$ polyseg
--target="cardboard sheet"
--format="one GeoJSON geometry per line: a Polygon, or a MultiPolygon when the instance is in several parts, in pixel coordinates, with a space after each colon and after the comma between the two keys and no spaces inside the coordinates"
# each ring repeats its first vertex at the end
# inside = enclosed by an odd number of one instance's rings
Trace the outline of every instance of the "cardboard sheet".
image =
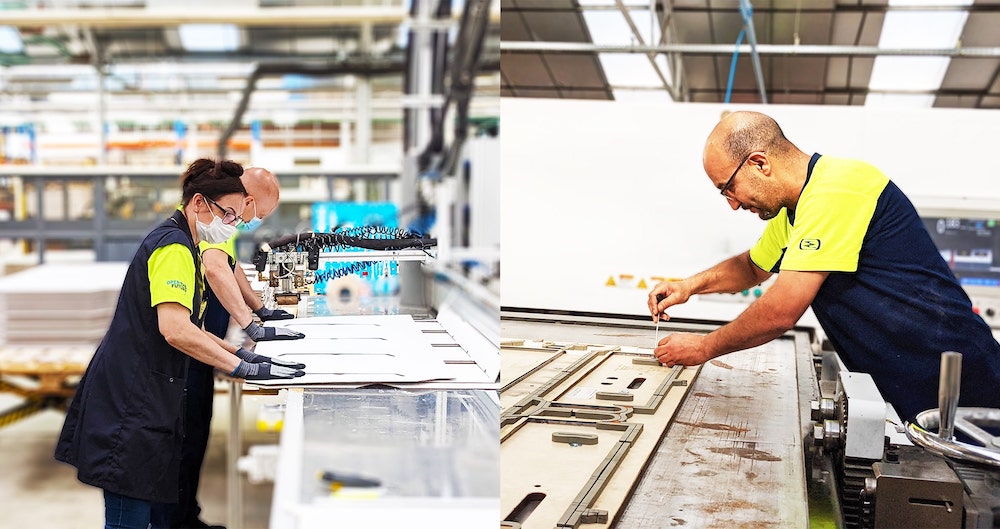
{"type": "Polygon", "coordinates": [[[300,340],[259,342],[255,350],[258,354],[306,364],[305,376],[291,380],[253,381],[256,386],[300,386],[346,384],[407,384],[435,381],[448,381],[468,377],[470,382],[488,382],[481,370],[462,369],[467,354],[456,357],[456,353],[463,350],[454,343],[442,343],[441,333],[431,334],[423,331],[410,315],[371,315],[367,316],[329,316],[268,322],[266,326],[283,327],[305,334],[306,338],[300,340]]]}

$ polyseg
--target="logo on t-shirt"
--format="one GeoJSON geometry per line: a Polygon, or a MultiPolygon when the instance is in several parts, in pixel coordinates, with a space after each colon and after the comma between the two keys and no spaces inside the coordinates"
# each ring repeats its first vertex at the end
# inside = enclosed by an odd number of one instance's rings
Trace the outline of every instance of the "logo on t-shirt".
{"type": "Polygon", "coordinates": [[[799,244],[799,250],[818,250],[821,245],[820,239],[802,239],[799,244]]]}
{"type": "Polygon", "coordinates": [[[181,281],[177,280],[169,280],[165,283],[170,287],[182,290],[184,292],[188,291],[186,284],[181,281]]]}

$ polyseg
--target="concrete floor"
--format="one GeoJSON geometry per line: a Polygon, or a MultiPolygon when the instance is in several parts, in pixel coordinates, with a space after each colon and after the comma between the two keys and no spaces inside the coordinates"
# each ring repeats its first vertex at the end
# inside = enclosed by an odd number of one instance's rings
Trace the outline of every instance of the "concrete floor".
{"type": "MultiPolygon", "coordinates": [[[[0,525],[0,529],[46,528],[73,529],[94,529],[104,526],[103,496],[101,490],[81,483],[76,478],[75,468],[55,461],[52,454],[65,416],[59,411],[47,410],[0,429],[0,525]]],[[[226,454],[229,419],[229,397],[224,393],[216,395],[211,437],[202,476],[199,498],[203,510],[202,519],[208,523],[226,524],[227,508],[226,454]]],[[[267,529],[273,484],[252,484],[241,476],[244,501],[243,529],[267,529]]],[[[250,444],[277,444],[279,434],[258,432],[254,426],[257,408],[263,403],[282,402],[280,397],[245,396],[243,400],[243,456],[250,444]]],[[[16,395],[0,393],[0,411],[21,401],[16,395]]]]}

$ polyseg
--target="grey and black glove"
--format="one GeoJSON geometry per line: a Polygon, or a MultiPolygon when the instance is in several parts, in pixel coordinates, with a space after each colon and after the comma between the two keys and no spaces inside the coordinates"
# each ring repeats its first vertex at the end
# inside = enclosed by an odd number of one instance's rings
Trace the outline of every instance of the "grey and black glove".
{"type": "Polygon", "coordinates": [[[290,379],[303,376],[305,373],[301,370],[271,364],[266,362],[258,363],[250,363],[245,361],[241,361],[234,371],[230,373],[231,376],[248,380],[290,379]]]}
{"type": "Polygon", "coordinates": [[[304,334],[281,327],[264,327],[254,322],[251,322],[243,329],[252,340],[256,342],[262,341],[285,340],[295,340],[305,338],[304,334]]]}
{"type": "Polygon", "coordinates": [[[259,317],[262,322],[278,320],[294,319],[294,315],[282,309],[275,309],[273,310],[263,306],[253,312],[259,317]]]}
{"type": "Polygon", "coordinates": [[[289,362],[278,359],[274,359],[270,357],[262,355],[259,355],[244,348],[240,347],[234,354],[242,360],[246,362],[254,364],[261,363],[269,363],[276,366],[280,366],[295,369],[304,369],[306,364],[289,362]]]}

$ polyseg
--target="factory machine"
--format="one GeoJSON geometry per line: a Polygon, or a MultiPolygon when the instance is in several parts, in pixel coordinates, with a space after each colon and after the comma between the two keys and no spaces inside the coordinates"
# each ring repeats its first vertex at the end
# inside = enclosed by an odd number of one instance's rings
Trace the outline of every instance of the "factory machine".
{"type": "Polygon", "coordinates": [[[922,412],[915,423],[904,423],[889,404],[883,400],[869,375],[849,372],[841,366],[835,354],[828,351],[823,354],[819,378],[820,398],[811,402],[812,434],[810,438],[814,448],[807,455],[813,487],[828,485],[835,493],[843,527],[872,528],[934,527],[941,528],[987,528],[1000,526],[1000,500],[996,496],[1000,467],[1000,445],[996,436],[987,430],[1000,426],[1000,410],[977,408],[959,408],[961,353],[947,352],[942,354],[939,408],[922,412]],[[970,442],[956,440],[956,432],[963,434],[970,442]]]}
{"type": "MultiPolygon", "coordinates": [[[[257,343],[255,353],[306,364],[304,377],[282,380],[231,383],[235,403],[244,391],[285,394],[283,403],[262,412],[257,421],[282,424],[279,446],[253,446],[246,458],[236,459],[241,452],[238,424],[230,430],[230,529],[240,529],[242,499],[237,468],[254,480],[274,480],[269,528],[302,529],[326,527],[397,527],[411,525],[461,529],[491,525],[498,518],[499,342],[499,214],[497,205],[499,139],[486,137],[465,140],[469,129],[469,106],[485,34],[493,17],[490,0],[466,1],[452,44],[449,36],[454,24],[450,2],[413,1],[410,15],[403,102],[404,160],[398,183],[402,194],[392,201],[399,214],[395,222],[346,222],[341,214],[324,229],[284,236],[261,245],[247,274],[258,282],[265,305],[295,312],[295,319],[266,323],[302,332],[303,340],[257,343]]],[[[234,403],[233,421],[238,421],[239,405],[234,403]]]]}
{"type": "MultiPolygon", "coordinates": [[[[881,397],[869,374],[847,372],[834,352],[819,349],[812,329],[799,328],[764,346],[716,359],[699,368],[667,368],[650,359],[653,325],[634,317],[594,314],[558,315],[506,310],[502,315],[501,464],[501,527],[657,527],[667,523],[699,527],[746,526],[766,520],[773,527],[903,528],[908,527],[988,528],[1000,525],[995,512],[1000,506],[996,491],[1000,469],[999,441],[988,429],[1000,426],[1000,410],[958,408],[960,355],[948,352],[942,359],[942,407],[921,414],[917,424],[905,424],[881,397]],[[970,441],[955,440],[955,431],[970,441]]],[[[675,319],[660,327],[659,332],[710,332],[719,322],[675,319]]]]}
{"type": "MultiPolygon", "coordinates": [[[[919,414],[916,423],[905,423],[882,397],[869,374],[848,371],[816,327],[804,325],[763,346],[721,357],[696,368],[666,368],[650,357],[656,338],[672,332],[708,332],[734,317],[746,304],[727,306],[712,300],[718,319],[674,317],[656,328],[647,316],[544,310],[506,307],[502,310],[501,465],[501,528],[690,527],[987,528],[1000,526],[1000,410],[960,407],[961,352],[942,352],[939,407],[919,414]]],[[[1000,215],[992,208],[975,209],[963,202],[958,208],[920,207],[921,214],[939,248],[970,295],[975,309],[995,328],[1000,278],[1000,215]]]]}
{"type": "MultiPolygon", "coordinates": [[[[848,372],[833,351],[821,351],[816,360],[820,395],[809,404],[812,423],[810,462],[812,484],[832,482],[844,527],[879,528],[900,527],[985,528],[1000,526],[1000,499],[997,494],[1000,475],[1000,410],[960,407],[961,353],[942,351],[939,388],[939,407],[919,414],[915,423],[903,423],[891,406],[883,400],[869,374],[848,372]],[[832,462],[832,473],[822,467],[832,462]]],[[[1000,230],[997,225],[1000,214],[996,205],[967,200],[919,199],[915,200],[928,233],[972,300],[973,308],[992,328],[998,329],[997,309],[1000,298],[1000,230]]]]}
{"type": "MultiPolygon", "coordinates": [[[[270,528],[325,528],[332,517],[347,526],[398,526],[420,518],[441,527],[475,527],[497,519],[499,334],[497,321],[498,299],[486,286],[455,271],[441,260],[437,240],[400,229],[371,226],[285,236],[263,245],[254,258],[253,276],[267,306],[284,308],[296,314],[295,319],[266,323],[302,332],[304,340],[257,343],[255,353],[306,364],[306,375],[291,380],[233,381],[232,393],[238,397],[245,391],[284,394],[283,404],[262,409],[257,423],[281,423],[281,442],[276,446],[253,446],[247,456],[237,460],[241,445],[237,435],[230,438],[231,527],[240,527],[241,493],[236,468],[242,469],[254,481],[274,481],[270,528]],[[395,279],[398,291],[373,292],[372,285],[395,279]],[[415,273],[402,278],[404,266],[415,266],[415,273]],[[315,293],[321,283],[326,294],[315,293]]],[[[235,403],[233,421],[239,421],[239,406],[235,403]]]]}
{"type": "Polygon", "coordinates": [[[439,271],[437,240],[394,229],[369,227],[285,236],[262,246],[250,271],[267,306],[284,308],[296,314],[294,319],[265,323],[301,332],[304,339],[256,343],[255,353],[306,365],[304,377],[260,381],[231,380],[232,401],[229,456],[230,527],[242,527],[242,492],[238,468],[254,482],[274,481],[270,528],[324,528],[333,517],[347,526],[396,526],[418,517],[444,527],[470,527],[497,519],[498,354],[497,299],[487,289],[475,290],[439,271]],[[240,400],[245,392],[283,395],[281,403],[263,406],[256,423],[281,432],[279,445],[253,446],[242,459],[240,400]],[[400,281],[400,293],[373,294],[368,276],[377,275],[379,280],[398,276],[398,269],[407,264],[419,266],[417,280],[400,281]],[[403,300],[407,284],[432,293],[416,305],[403,300]],[[315,294],[317,283],[325,284],[326,294],[315,294]]]}
{"type": "Polygon", "coordinates": [[[501,526],[513,528],[663,527],[668,526],[713,527],[751,526],[766,519],[773,527],[805,527],[808,523],[804,423],[816,388],[798,382],[799,375],[811,373],[813,333],[801,328],[765,345],[695,367],[663,367],[651,356],[654,339],[673,332],[710,332],[723,322],[675,317],[655,328],[649,317],[594,313],[543,311],[505,307],[501,314],[501,526]]]}

